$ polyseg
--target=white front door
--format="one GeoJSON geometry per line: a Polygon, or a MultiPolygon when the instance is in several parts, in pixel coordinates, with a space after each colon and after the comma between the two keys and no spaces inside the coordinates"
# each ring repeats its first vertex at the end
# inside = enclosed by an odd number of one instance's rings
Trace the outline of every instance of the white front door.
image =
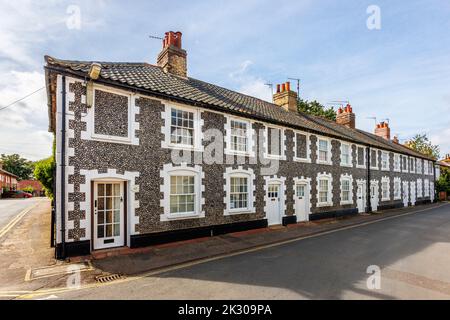
{"type": "Polygon", "coordinates": [[[297,218],[297,222],[306,221],[310,220],[309,219],[309,191],[306,183],[297,183],[295,189],[294,200],[295,198],[295,210],[297,218]]]}
{"type": "Polygon", "coordinates": [[[371,182],[371,203],[372,211],[377,211],[378,205],[379,192],[378,189],[378,182],[371,182]]]}
{"type": "Polygon", "coordinates": [[[94,215],[93,220],[94,242],[94,249],[99,249],[122,246],[124,245],[124,182],[107,182],[99,181],[94,183],[94,215]]]}
{"type": "Polygon", "coordinates": [[[278,225],[282,223],[281,212],[281,203],[280,199],[281,195],[281,183],[269,183],[268,187],[267,196],[267,211],[266,213],[268,221],[268,225],[278,225]]]}
{"type": "Polygon", "coordinates": [[[416,201],[416,183],[414,182],[410,182],[410,201],[412,206],[414,206],[416,201]]]}
{"type": "Polygon", "coordinates": [[[408,206],[409,198],[409,192],[408,183],[407,181],[403,181],[403,186],[402,195],[404,207],[406,207],[408,206]]]}
{"type": "Polygon", "coordinates": [[[435,190],[434,182],[430,182],[430,198],[431,202],[434,202],[435,194],[436,191],[435,190]]]}
{"type": "Polygon", "coordinates": [[[365,197],[366,199],[365,192],[365,183],[363,182],[358,182],[357,187],[357,202],[358,212],[360,213],[365,212],[365,208],[366,202],[365,197]]]}

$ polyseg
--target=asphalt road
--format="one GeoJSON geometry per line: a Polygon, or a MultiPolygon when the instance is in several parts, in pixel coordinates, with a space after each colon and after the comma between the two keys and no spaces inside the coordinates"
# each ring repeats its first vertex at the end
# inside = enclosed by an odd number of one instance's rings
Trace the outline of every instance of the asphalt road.
{"type": "Polygon", "coordinates": [[[25,209],[32,206],[38,202],[40,198],[31,198],[29,199],[0,199],[0,232],[5,229],[9,222],[10,222],[20,213],[25,209]]]}
{"type": "MultiPolygon", "coordinates": [[[[70,299],[450,299],[450,203],[441,207],[406,216],[302,240],[279,246],[199,264],[157,275],[143,277],[120,283],[57,294],[57,298],[70,299]],[[373,264],[381,269],[380,288],[368,287],[367,282],[369,275],[366,269],[373,264]]],[[[426,208],[418,207],[413,210],[426,208]]]]}

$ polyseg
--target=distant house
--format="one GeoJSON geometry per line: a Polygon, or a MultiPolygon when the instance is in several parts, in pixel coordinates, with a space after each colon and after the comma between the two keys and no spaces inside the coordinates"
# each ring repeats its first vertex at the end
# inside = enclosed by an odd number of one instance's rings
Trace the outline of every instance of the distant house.
{"type": "Polygon", "coordinates": [[[447,154],[444,159],[437,161],[436,166],[436,180],[440,178],[441,172],[446,171],[444,170],[450,171],[450,154],[447,154]]]}
{"type": "Polygon", "coordinates": [[[12,190],[16,190],[17,188],[17,181],[18,177],[15,175],[5,170],[3,170],[3,166],[1,162],[0,165],[0,196],[6,191],[12,190]]]}
{"type": "Polygon", "coordinates": [[[35,180],[23,180],[18,182],[18,190],[23,190],[31,186],[33,189],[33,196],[36,197],[45,196],[45,192],[42,185],[39,181],[35,180]]]}

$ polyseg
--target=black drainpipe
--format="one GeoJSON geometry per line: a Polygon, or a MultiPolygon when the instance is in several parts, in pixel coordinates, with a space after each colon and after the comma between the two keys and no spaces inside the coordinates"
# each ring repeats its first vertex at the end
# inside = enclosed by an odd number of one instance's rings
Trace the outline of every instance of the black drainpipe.
{"type": "Polygon", "coordinates": [[[372,212],[371,201],[371,180],[370,182],[371,176],[370,165],[371,161],[370,156],[371,158],[371,150],[369,145],[367,148],[367,191],[366,203],[367,205],[367,212],[370,213],[372,212]]]}
{"type": "Polygon", "coordinates": [[[62,121],[61,139],[62,137],[61,144],[61,207],[60,205],[61,211],[61,229],[62,243],[60,259],[65,259],[66,255],[65,240],[65,235],[66,231],[65,224],[65,171],[66,161],[65,157],[66,153],[65,151],[66,145],[66,80],[65,76],[62,76],[62,106],[61,110],[62,114],[61,123],[62,121]]]}

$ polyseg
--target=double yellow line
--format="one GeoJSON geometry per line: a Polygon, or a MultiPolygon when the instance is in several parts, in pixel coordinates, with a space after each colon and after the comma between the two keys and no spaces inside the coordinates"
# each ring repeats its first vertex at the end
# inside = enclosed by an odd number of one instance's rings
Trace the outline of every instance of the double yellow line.
{"type": "Polygon", "coordinates": [[[0,230],[0,239],[10,231],[26,214],[37,206],[41,203],[41,199],[40,201],[27,208],[23,210],[10,221],[6,226],[1,229],[0,230]]]}

